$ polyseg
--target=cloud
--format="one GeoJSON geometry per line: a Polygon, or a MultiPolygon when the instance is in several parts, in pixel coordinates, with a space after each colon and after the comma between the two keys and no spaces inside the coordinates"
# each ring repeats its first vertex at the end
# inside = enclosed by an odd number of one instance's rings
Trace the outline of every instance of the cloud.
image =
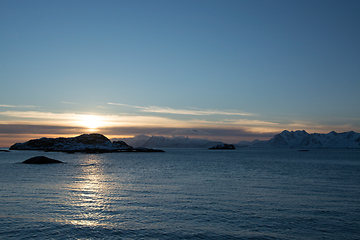
{"type": "Polygon", "coordinates": [[[123,106],[131,108],[137,108],[141,109],[144,107],[138,106],[125,104],[119,103],[114,103],[108,102],[109,105],[122,106],[123,106]]]}
{"type": "Polygon", "coordinates": [[[202,115],[225,115],[244,116],[251,116],[254,114],[239,112],[224,111],[212,110],[196,110],[182,109],[164,108],[153,106],[143,109],[144,112],[163,113],[174,114],[193,115],[201,116],[202,115]]]}
{"type": "Polygon", "coordinates": [[[76,119],[76,116],[79,114],[71,113],[54,113],[50,112],[30,111],[6,111],[4,112],[0,112],[1,115],[3,115],[17,118],[21,118],[40,119],[58,119],[62,120],[67,119],[76,119]]]}
{"type": "Polygon", "coordinates": [[[3,107],[12,108],[17,106],[11,105],[6,105],[0,104],[0,107],[3,107]]]}
{"type": "Polygon", "coordinates": [[[144,107],[132,105],[117,103],[109,103],[107,104],[113,105],[122,106],[139,109],[143,112],[154,113],[176,114],[185,115],[193,115],[197,116],[210,115],[224,115],[243,116],[253,116],[256,114],[236,111],[226,111],[214,110],[186,109],[177,109],[166,107],[162,107],[154,106],[144,107]]]}
{"type": "Polygon", "coordinates": [[[44,135],[52,134],[50,135],[57,134],[76,134],[82,131],[84,131],[84,128],[76,127],[57,126],[47,125],[36,125],[16,124],[0,124],[0,134],[12,134],[10,135],[19,134],[46,134],[44,135]]]}
{"type": "Polygon", "coordinates": [[[79,103],[73,102],[62,101],[61,103],[64,104],[75,105],[79,105],[79,103]]]}
{"type": "Polygon", "coordinates": [[[0,107],[13,108],[35,108],[35,106],[29,105],[12,105],[0,104],[0,107]]]}
{"type": "Polygon", "coordinates": [[[233,122],[221,121],[210,121],[195,119],[185,121],[180,119],[175,119],[159,116],[127,115],[95,115],[71,113],[58,113],[35,111],[7,111],[3,112],[0,112],[0,116],[11,118],[9,121],[3,120],[0,123],[5,123],[9,124],[14,123],[30,124],[35,125],[39,124],[46,125],[71,126],[86,126],[86,119],[90,117],[96,117],[98,123],[96,124],[100,127],[132,126],[139,126],[158,127],[193,128],[200,127],[203,125],[211,126],[220,125],[233,125],[233,122]]]}
{"type": "Polygon", "coordinates": [[[44,125],[68,126],[76,126],[76,125],[80,126],[84,115],[73,113],[54,113],[50,112],[32,111],[7,111],[3,112],[0,112],[0,116],[2,116],[4,120],[0,120],[0,123],[5,123],[10,124],[19,123],[35,125],[39,124],[44,125]]]}
{"type": "Polygon", "coordinates": [[[19,123],[35,125],[39,124],[46,125],[69,126],[86,126],[87,118],[92,117],[92,118],[96,117],[98,126],[108,127],[119,126],[167,126],[180,127],[189,126],[192,124],[185,121],[154,116],[132,116],[124,115],[126,116],[112,115],[94,115],[88,114],[66,113],[54,113],[50,112],[30,111],[6,111],[4,112],[0,112],[0,116],[10,118],[10,120],[0,120],[0,123],[7,124],[19,123]]]}

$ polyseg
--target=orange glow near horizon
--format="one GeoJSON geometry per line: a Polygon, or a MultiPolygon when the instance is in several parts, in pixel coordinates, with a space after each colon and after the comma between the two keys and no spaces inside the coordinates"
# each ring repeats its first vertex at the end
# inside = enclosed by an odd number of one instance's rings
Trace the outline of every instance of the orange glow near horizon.
{"type": "Polygon", "coordinates": [[[327,133],[331,131],[343,132],[352,130],[356,132],[360,132],[359,127],[355,127],[349,124],[332,126],[333,125],[321,125],[314,122],[304,121],[294,121],[282,124],[270,121],[251,119],[234,119],[228,118],[208,120],[201,118],[193,118],[186,120],[162,116],[140,115],[125,113],[111,115],[106,113],[102,115],[94,112],[86,114],[76,113],[59,113],[35,111],[6,111],[0,113],[0,147],[8,147],[18,142],[23,142],[44,137],[54,138],[61,137],[74,137],[86,133],[98,133],[103,134],[110,139],[115,138],[130,138],[140,134],[166,136],[170,137],[175,135],[186,136],[192,138],[202,138],[212,140],[219,140],[229,143],[233,143],[243,140],[251,141],[255,139],[266,140],[271,138],[270,135],[279,133],[285,130],[293,131],[298,130],[305,130],[309,133],[327,133]],[[218,129],[217,133],[210,135],[206,132],[215,132],[210,129],[218,129]],[[192,135],[192,130],[200,130],[200,133],[196,132],[192,135]],[[240,135],[234,135],[235,130],[240,135]]]}

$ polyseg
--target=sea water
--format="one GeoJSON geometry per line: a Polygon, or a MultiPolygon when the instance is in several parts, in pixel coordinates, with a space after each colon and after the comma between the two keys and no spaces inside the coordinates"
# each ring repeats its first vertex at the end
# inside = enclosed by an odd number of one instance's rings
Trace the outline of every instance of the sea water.
{"type": "Polygon", "coordinates": [[[267,149],[245,148],[234,150],[181,149],[165,149],[166,153],[138,153],[70,154],[50,152],[22,151],[0,152],[0,239],[360,239],[360,150],[315,149],[308,151],[299,151],[295,149],[267,149]],[[66,164],[29,165],[19,163],[38,154],[66,162],[66,164]]]}

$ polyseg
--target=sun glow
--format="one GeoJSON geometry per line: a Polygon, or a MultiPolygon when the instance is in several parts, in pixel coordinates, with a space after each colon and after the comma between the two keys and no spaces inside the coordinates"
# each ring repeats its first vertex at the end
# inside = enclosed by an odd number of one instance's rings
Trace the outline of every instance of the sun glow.
{"type": "Polygon", "coordinates": [[[82,125],[92,130],[96,129],[104,125],[103,120],[102,121],[101,117],[93,115],[83,115],[81,119],[81,125],[82,125]]]}

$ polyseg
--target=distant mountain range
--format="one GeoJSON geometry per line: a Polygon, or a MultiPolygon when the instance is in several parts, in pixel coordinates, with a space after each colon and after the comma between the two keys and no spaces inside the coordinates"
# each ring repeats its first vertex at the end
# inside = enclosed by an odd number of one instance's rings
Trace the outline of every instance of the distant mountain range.
{"type": "Polygon", "coordinates": [[[142,135],[138,135],[132,138],[119,138],[112,140],[123,141],[134,147],[144,147],[159,148],[157,147],[164,148],[209,148],[215,145],[224,144],[220,141],[213,141],[204,139],[200,139],[184,137],[174,137],[152,136],[142,135]]]}
{"type": "MultiPolygon", "coordinates": [[[[360,133],[352,132],[354,131],[340,133],[332,132],[325,134],[314,133],[310,134],[303,130],[301,131],[289,131],[285,130],[281,133],[276,135],[268,141],[262,141],[256,140],[252,142],[243,141],[233,144],[236,148],[249,147],[290,148],[360,148],[360,133]]],[[[203,139],[199,139],[184,137],[171,137],[155,136],[139,135],[132,138],[115,139],[117,140],[121,140],[134,147],[167,148],[208,148],[225,143],[218,141],[214,141],[203,139]]]]}
{"type": "Polygon", "coordinates": [[[281,133],[276,135],[268,141],[260,141],[251,145],[254,147],[265,147],[288,148],[360,148],[360,133],[356,133],[352,131],[348,132],[338,133],[334,131],[326,134],[322,134],[316,133],[310,134],[303,130],[301,131],[288,131],[286,130],[281,133]]]}

